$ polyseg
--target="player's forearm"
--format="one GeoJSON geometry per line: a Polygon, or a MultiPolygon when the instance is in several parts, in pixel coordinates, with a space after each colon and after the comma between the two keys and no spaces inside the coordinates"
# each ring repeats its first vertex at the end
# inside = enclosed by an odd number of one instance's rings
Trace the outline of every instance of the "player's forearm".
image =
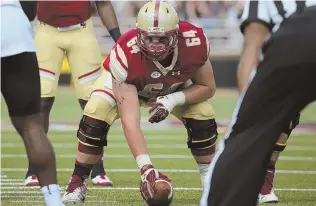
{"type": "Polygon", "coordinates": [[[239,91],[240,93],[247,87],[249,79],[249,77],[253,69],[258,65],[260,56],[261,46],[255,44],[245,43],[244,48],[241,55],[237,70],[237,78],[239,91]]]}
{"type": "Polygon", "coordinates": [[[237,78],[239,90],[241,93],[247,86],[249,77],[253,69],[258,65],[260,57],[261,51],[261,49],[264,43],[266,38],[269,34],[270,32],[268,28],[260,23],[256,22],[251,22],[244,30],[244,44],[243,49],[237,71],[237,78]]]}
{"type": "Polygon", "coordinates": [[[175,92],[164,96],[164,102],[165,100],[164,106],[170,111],[176,106],[182,105],[185,104],[193,104],[202,102],[214,96],[216,89],[215,83],[214,82],[214,86],[210,87],[203,85],[194,84],[187,87],[181,91],[175,92]]]}
{"type": "Polygon", "coordinates": [[[215,83],[214,86],[210,87],[203,85],[193,84],[188,87],[182,90],[185,96],[185,104],[193,104],[202,102],[211,98],[214,96],[216,89],[215,83]]]}
{"type": "Polygon", "coordinates": [[[116,41],[121,35],[119,28],[118,23],[115,12],[113,8],[112,3],[109,1],[96,1],[96,4],[99,15],[102,22],[109,32],[112,38],[116,41]]]}
{"type": "Polygon", "coordinates": [[[122,123],[122,125],[127,142],[132,153],[134,157],[135,158],[140,155],[148,154],[145,138],[143,133],[141,130],[140,126],[131,126],[131,124],[127,125],[129,124],[122,123]]]}

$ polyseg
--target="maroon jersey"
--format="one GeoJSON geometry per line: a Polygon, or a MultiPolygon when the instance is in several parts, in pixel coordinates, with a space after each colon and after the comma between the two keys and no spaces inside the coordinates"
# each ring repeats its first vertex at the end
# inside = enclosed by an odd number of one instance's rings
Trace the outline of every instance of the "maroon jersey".
{"type": "Polygon", "coordinates": [[[109,71],[116,80],[135,85],[137,89],[139,97],[147,99],[157,96],[165,95],[174,92],[182,84],[193,77],[196,73],[198,69],[202,67],[208,59],[209,51],[209,46],[207,38],[201,29],[187,22],[181,21],[179,23],[179,33],[180,35],[178,44],[173,53],[172,61],[170,66],[164,67],[158,62],[150,60],[140,52],[140,48],[136,45],[137,33],[136,29],[131,30],[121,37],[114,46],[109,55],[103,64],[104,68],[109,71]]]}
{"type": "Polygon", "coordinates": [[[57,1],[52,1],[40,0],[38,3],[38,16],[37,16],[39,21],[43,22],[55,27],[63,27],[77,24],[81,23],[90,18],[91,14],[90,1],[65,1],[61,0],[57,1]]]}

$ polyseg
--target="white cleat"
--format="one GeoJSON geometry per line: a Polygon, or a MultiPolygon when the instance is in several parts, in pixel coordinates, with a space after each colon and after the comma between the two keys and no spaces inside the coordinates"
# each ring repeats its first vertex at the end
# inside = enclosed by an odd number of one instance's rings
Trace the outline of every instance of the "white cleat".
{"type": "Polygon", "coordinates": [[[92,181],[95,186],[113,186],[113,182],[110,180],[108,176],[101,174],[102,175],[98,175],[92,179],[92,181]]]}
{"type": "Polygon", "coordinates": [[[268,194],[264,194],[266,195],[259,194],[258,201],[259,204],[268,203],[279,203],[279,199],[278,198],[275,194],[273,189],[270,190],[272,191],[268,194]]]}
{"type": "Polygon", "coordinates": [[[25,180],[24,186],[26,187],[30,187],[39,186],[39,182],[36,176],[34,175],[30,175],[32,176],[28,176],[25,180]]]}
{"type": "Polygon", "coordinates": [[[82,203],[85,201],[87,190],[87,179],[83,179],[77,175],[73,175],[70,180],[68,184],[65,192],[62,198],[61,199],[63,204],[73,204],[82,203]]]}

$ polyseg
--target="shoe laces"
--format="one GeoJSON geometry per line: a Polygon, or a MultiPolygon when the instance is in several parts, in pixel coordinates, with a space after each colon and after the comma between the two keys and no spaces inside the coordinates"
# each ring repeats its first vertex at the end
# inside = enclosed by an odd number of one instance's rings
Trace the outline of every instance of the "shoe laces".
{"type": "Polygon", "coordinates": [[[83,187],[86,191],[87,189],[84,183],[84,178],[77,175],[73,175],[71,179],[71,180],[68,185],[67,190],[68,193],[72,193],[75,190],[80,187],[83,187]]]}

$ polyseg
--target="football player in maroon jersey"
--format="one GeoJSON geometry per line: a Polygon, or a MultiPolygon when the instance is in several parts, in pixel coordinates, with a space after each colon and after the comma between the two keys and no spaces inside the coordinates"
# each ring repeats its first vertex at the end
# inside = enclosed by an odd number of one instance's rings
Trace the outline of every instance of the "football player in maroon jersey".
{"type": "Polygon", "coordinates": [[[209,58],[210,49],[208,41],[202,29],[183,21],[179,21],[178,16],[174,8],[168,2],[152,1],[145,4],[139,11],[136,28],[129,31],[120,38],[103,64],[105,70],[95,83],[81,120],[77,134],[79,142],[74,171],[65,193],[62,199],[64,203],[84,202],[87,190],[86,183],[92,167],[103,153],[103,147],[107,145],[107,135],[110,127],[116,119],[120,118],[126,139],[140,170],[142,182],[147,187],[141,187],[141,194],[146,201],[154,198],[152,183],[158,180],[172,183],[169,178],[159,172],[154,168],[147,151],[145,138],[140,126],[140,106],[150,107],[149,111],[151,115],[148,122],[155,123],[161,122],[171,113],[183,122],[188,134],[187,141],[187,145],[196,161],[201,175],[201,180],[205,176],[215,151],[215,143],[218,135],[213,109],[208,99],[212,98],[215,93],[216,87],[211,64],[209,58]]]}
{"type": "MultiPolygon", "coordinates": [[[[91,1],[39,1],[38,6],[38,20],[35,37],[36,51],[40,69],[41,83],[41,109],[44,120],[45,129],[47,134],[48,129],[50,112],[54,102],[61,68],[64,57],[67,56],[75,86],[77,95],[81,108],[83,109],[91,92],[92,86],[96,79],[100,76],[102,59],[98,43],[94,33],[91,15],[91,1]]],[[[114,10],[110,1],[95,1],[99,16],[114,40],[116,41],[121,36],[114,10]]],[[[91,177],[93,184],[101,186],[112,186],[111,180],[106,176],[103,165],[102,156],[98,163],[93,169],[91,177]]],[[[33,171],[33,167],[30,165],[26,175],[25,186],[35,186],[39,184],[38,180],[33,171]]]]}

